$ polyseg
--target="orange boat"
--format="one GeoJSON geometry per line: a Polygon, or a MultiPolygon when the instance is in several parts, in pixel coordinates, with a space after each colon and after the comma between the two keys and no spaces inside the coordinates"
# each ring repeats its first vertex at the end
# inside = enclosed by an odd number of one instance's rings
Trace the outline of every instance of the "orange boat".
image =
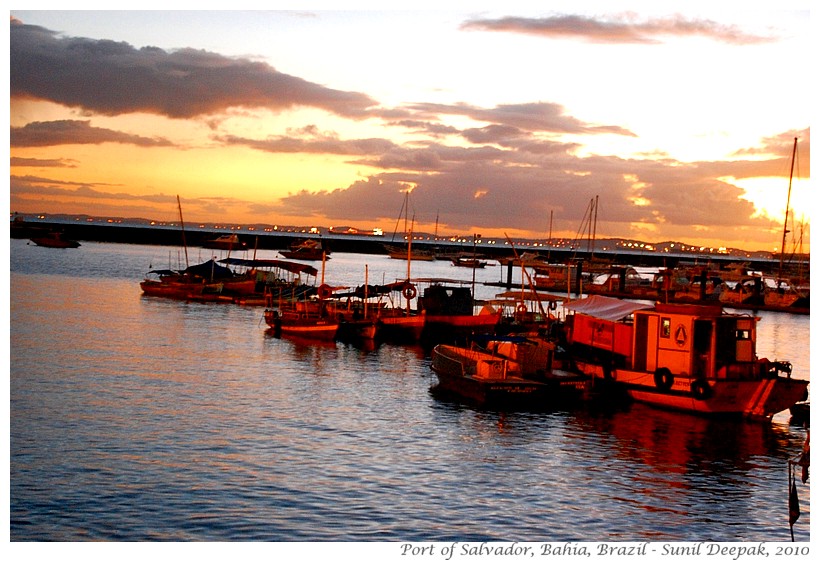
{"type": "Polygon", "coordinates": [[[625,390],[634,400],[666,408],[707,415],[735,415],[751,419],[770,420],[774,414],[786,410],[806,397],[809,381],[792,378],[791,363],[758,358],[756,352],[757,316],[725,313],[720,305],[647,304],[594,295],[564,305],[571,311],[566,320],[567,342],[577,370],[599,379],[604,379],[625,390]]]}

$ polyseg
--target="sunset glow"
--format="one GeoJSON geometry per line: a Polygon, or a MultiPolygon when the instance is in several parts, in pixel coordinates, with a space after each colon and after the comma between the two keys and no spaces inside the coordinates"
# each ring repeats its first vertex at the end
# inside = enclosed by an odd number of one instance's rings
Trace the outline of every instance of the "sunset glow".
{"type": "Polygon", "coordinates": [[[192,222],[346,225],[393,232],[407,184],[411,186],[416,229],[445,235],[478,232],[544,238],[553,213],[553,236],[575,236],[591,198],[600,198],[597,235],[769,251],[781,243],[793,141],[798,138],[798,158],[791,194],[792,243],[809,252],[810,116],[814,100],[801,55],[809,51],[811,33],[808,1],[764,10],[713,10],[696,2],[665,7],[558,4],[547,9],[474,7],[474,11],[441,10],[157,11],[10,11],[10,212],[82,214],[167,220],[175,215],[178,194],[192,222]]]}

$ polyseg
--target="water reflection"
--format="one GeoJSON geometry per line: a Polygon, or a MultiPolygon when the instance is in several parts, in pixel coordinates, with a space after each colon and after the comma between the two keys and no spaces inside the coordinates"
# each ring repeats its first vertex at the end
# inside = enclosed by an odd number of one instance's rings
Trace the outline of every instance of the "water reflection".
{"type": "MultiPolygon", "coordinates": [[[[10,532],[13,540],[342,540],[788,540],[786,501],[786,460],[799,451],[806,433],[776,420],[771,426],[713,421],[636,406],[507,413],[482,410],[434,399],[428,391],[433,379],[428,350],[415,346],[307,343],[268,335],[259,309],[141,298],[137,282],[160,250],[151,247],[90,244],[69,258],[22,244],[11,248],[10,402],[10,532]]],[[[808,343],[803,319],[777,319],[769,359],[787,357],[808,367],[808,343]]],[[[795,528],[798,541],[809,539],[810,505],[807,486],[799,486],[802,516],[795,528]]],[[[332,262],[338,272],[350,261],[350,281],[358,280],[363,258],[341,259],[332,262]]],[[[418,275],[446,277],[437,264],[418,275]]]]}

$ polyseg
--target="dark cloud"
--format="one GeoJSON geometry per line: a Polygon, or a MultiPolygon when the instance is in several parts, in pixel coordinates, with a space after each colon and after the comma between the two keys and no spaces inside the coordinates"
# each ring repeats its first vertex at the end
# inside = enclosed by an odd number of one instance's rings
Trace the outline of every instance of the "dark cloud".
{"type": "Polygon", "coordinates": [[[77,160],[67,159],[46,159],[32,158],[10,157],[10,167],[30,167],[49,168],[53,167],[60,168],[76,168],[78,164],[77,160]]]}
{"type": "Polygon", "coordinates": [[[376,138],[344,140],[331,136],[306,138],[286,137],[282,136],[259,140],[228,135],[215,137],[215,139],[227,145],[241,145],[267,152],[278,153],[308,153],[346,155],[369,155],[385,153],[396,146],[389,140],[376,138]]]}
{"type": "Polygon", "coordinates": [[[449,105],[441,104],[415,104],[409,107],[421,117],[435,118],[442,115],[456,115],[468,117],[478,122],[485,122],[520,129],[524,131],[575,134],[614,134],[628,136],[636,136],[632,132],[617,126],[601,126],[589,124],[565,114],[563,106],[553,103],[536,102],[523,104],[507,104],[488,109],[462,104],[449,105]]]}
{"type": "Polygon", "coordinates": [[[626,237],[636,225],[659,225],[683,232],[689,227],[691,235],[725,238],[726,229],[738,224],[764,229],[774,226],[770,220],[754,216],[756,211],[753,205],[742,198],[743,190],[739,187],[713,178],[744,173],[744,167],[757,168],[758,162],[710,163],[686,164],[648,160],[628,160],[612,157],[575,157],[563,152],[532,155],[525,161],[512,153],[498,149],[457,149],[433,146],[417,151],[393,151],[382,157],[386,167],[404,170],[379,173],[348,187],[320,193],[300,192],[284,198],[281,210],[293,215],[302,212],[335,220],[381,217],[400,204],[403,191],[412,186],[419,221],[430,224],[437,215],[444,227],[461,232],[479,225],[484,228],[512,228],[543,233],[550,212],[554,211],[556,230],[575,231],[582,222],[590,199],[600,195],[599,223],[601,228],[626,237]]]}
{"type": "Polygon", "coordinates": [[[775,38],[746,33],[735,26],[721,24],[713,21],[700,19],[688,19],[681,16],[641,20],[633,15],[626,14],[607,18],[596,18],[573,15],[564,15],[540,18],[508,17],[493,19],[473,19],[462,24],[461,28],[466,30],[497,31],[526,34],[552,38],[577,38],[596,43],[656,43],[667,37],[703,37],[726,43],[742,45],[769,42],[776,40],[775,38]]]}
{"type": "Polygon", "coordinates": [[[10,134],[10,145],[15,148],[56,146],[70,144],[99,144],[109,142],[124,144],[131,144],[143,147],[163,147],[172,146],[171,142],[165,139],[154,139],[91,126],[89,121],[71,120],[61,120],[46,122],[33,122],[21,127],[11,127],[10,134]]]}
{"type": "Polygon", "coordinates": [[[296,106],[310,106],[348,117],[360,119],[375,102],[364,94],[330,89],[277,71],[266,63],[228,57],[200,50],[186,49],[167,51],[155,47],[135,48],[124,42],[58,36],[55,32],[38,26],[26,25],[12,19],[10,29],[10,93],[12,97],[40,99],[105,115],[143,112],[177,118],[187,118],[211,115],[235,107],[281,110],[296,106]]]}

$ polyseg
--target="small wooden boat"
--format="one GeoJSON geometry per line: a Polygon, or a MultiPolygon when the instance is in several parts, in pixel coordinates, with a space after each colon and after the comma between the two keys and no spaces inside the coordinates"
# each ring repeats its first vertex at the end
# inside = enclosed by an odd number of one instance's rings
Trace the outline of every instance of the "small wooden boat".
{"type": "Polygon", "coordinates": [[[536,405],[544,399],[547,388],[542,382],[524,379],[516,363],[487,353],[446,344],[439,344],[432,351],[432,368],[439,382],[430,389],[435,393],[457,396],[482,406],[499,406],[503,407],[536,405]]]}
{"type": "Polygon", "coordinates": [[[585,398],[591,389],[591,378],[581,374],[569,372],[559,368],[560,361],[556,356],[556,344],[543,339],[517,338],[498,338],[489,336],[485,348],[478,347],[475,341],[469,348],[445,344],[436,345],[432,353],[432,368],[439,382],[431,389],[435,392],[452,395],[483,406],[506,407],[543,407],[563,404],[585,398]]]}
{"type": "Polygon", "coordinates": [[[76,248],[82,246],[79,242],[65,238],[62,232],[54,231],[53,232],[49,232],[41,236],[30,238],[32,242],[39,246],[51,248],[57,248],[61,249],[70,248],[76,248]]]}
{"type": "Polygon", "coordinates": [[[273,331],[276,336],[289,335],[312,340],[331,341],[336,339],[339,327],[339,320],[325,307],[323,302],[303,301],[281,305],[276,308],[267,308],[264,312],[264,318],[266,323],[273,331]]]}

